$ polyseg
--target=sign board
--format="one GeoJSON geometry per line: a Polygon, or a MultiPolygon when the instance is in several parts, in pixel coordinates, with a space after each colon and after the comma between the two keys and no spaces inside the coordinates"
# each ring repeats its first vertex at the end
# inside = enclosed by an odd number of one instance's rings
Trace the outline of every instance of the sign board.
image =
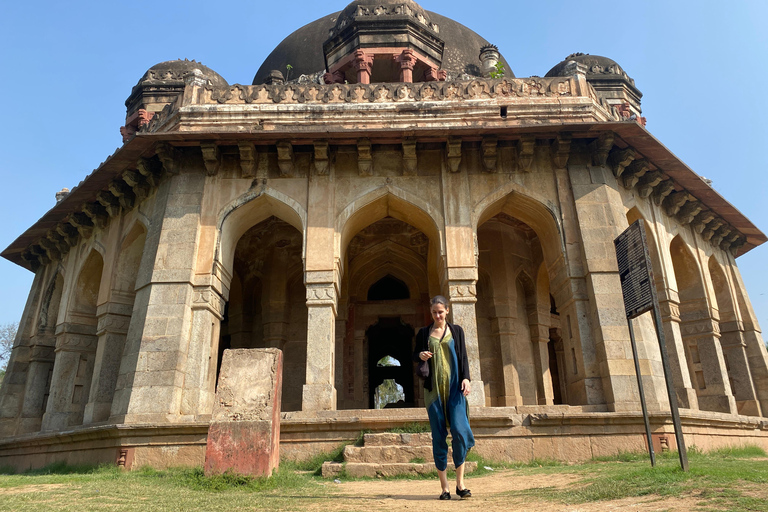
{"type": "Polygon", "coordinates": [[[653,275],[651,262],[646,240],[645,231],[642,218],[634,223],[618,237],[614,240],[625,307],[626,317],[631,319],[653,309],[654,305],[655,292],[653,275]]]}

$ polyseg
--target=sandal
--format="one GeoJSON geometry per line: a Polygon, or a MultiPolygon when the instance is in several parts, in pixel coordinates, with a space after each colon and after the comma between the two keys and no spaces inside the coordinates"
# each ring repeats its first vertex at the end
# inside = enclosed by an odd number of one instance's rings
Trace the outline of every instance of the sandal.
{"type": "Polygon", "coordinates": [[[450,492],[449,491],[445,491],[439,496],[439,500],[450,500],[451,498],[450,492]]]}
{"type": "Polygon", "coordinates": [[[469,489],[465,489],[461,490],[457,487],[456,488],[456,494],[462,499],[472,497],[471,492],[469,489]]]}

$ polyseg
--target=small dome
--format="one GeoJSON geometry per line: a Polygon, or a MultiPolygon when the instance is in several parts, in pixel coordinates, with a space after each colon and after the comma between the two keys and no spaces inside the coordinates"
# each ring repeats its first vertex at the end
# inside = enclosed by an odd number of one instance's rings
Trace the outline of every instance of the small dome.
{"type": "Polygon", "coordinates": [[[572,62],[578,63],[586,66],[588,76],[605,75],[616,75],[620,77],[626,78],[632,81],[620,65],[611,59],[601,56],[592,55],[581,53],[575,53],[570,55],[551,69],[545,76],[548,77],[559,77],[573,75],[572,71],[568,68],[568,64],[572,62]]]}
{"type": "MultiPolygon", "coordinates": [[[[337,26],[339,21],[347,10],[359,6],[374,5],[371,1],[357,0],[342,11],[323,17],[300,28],[284,39],[268,56],[257,71],[253,81],[254,85],[264,83],[272,70],[279,70],[285,74],[290,65],[290,75],[285,78],[291,80],[304,75],[313,75],[324,72],[326,65],[323,52],[323,45],[337,26]]],[[[430,11],[426,11],[410,0],[384,0],[374,4],[386,7],[408,6],[413,12],[422,13],[427,22],[438,27],[437,35],[445,42],[442,68],[448,72],[450,77],[457,77],[463,74],[482,77],[479,53],[481,48],[490,43],[472,30],[453,20],[430,11]]],[[[501,59],[507,77],[514,78],[514,74],[502,55],[501,59]]]]}
{"type": "Polygon", "coordinates": [[[158,82],[162,83],[175,82],[184,82],[186,76],[196,69],[202,72],[203,76],[209,80],[213,86],[220,87],[225,87],[229,85],[227,81],[220,75],[211,69],[193,60],[183,59],[161,62],[153,66],[142,76],[137,85],[147,83],[158,82]]]}

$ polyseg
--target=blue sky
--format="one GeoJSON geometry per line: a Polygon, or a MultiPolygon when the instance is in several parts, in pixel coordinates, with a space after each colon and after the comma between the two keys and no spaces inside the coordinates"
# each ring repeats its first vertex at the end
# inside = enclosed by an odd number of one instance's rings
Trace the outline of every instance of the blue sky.
{"type": "MultiPolygon", "coordinates": [[[[195,0],[114,2],[110,1],[31,1],[5,2],[0,13],[0,97],[3,101],[3,121],[0,125],[0,244],[4,248],[55,204],[54,193],[64,187],[72,188],[121,144],[119,129],[125,118],[124,100],[146,69],[158,62],[180,58],[196,59],[219,73],[231,83],[250,84],[263,59],[288,34],[307,23],[344,7],[347,3],[295,0],[291,3],[237,0],[217,4],[195,0]]],[[[642,104],[650,132],[699,174],[713,180],[713,187],[764,231],[768,230],[768,176],[764,157],[768,132],[762,97],[768,78],[768,32],[763,25],[768,17],[768,1],[647,1],[629,3],[596,0],[523,2],[514,0],[473,2],[444,0],[423,0],[420,5],[465,24],[499,47],[517,76],[543,75],[567,55],[576,51],[613,58],[628,72],[644,95],[642,104]]],[[[3,259],[0,264],[0,324],[19,321],[33,274],[3,259]]],[[[737,259],[761,325],[768,326],[768,247],[762,246],[737,259]]]]}

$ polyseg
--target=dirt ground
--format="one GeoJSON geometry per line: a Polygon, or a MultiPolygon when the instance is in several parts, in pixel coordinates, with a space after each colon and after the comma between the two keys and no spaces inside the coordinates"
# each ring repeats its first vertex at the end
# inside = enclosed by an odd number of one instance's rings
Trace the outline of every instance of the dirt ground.
{"type": "Polygon", "coordinates": [[[473,498],[461,500],[454,494],[452,485],[452,501],[441,502],[437,500],[440,490],[439,481],[417,480],[364,481],[344,482],[340,484],[330,483],[325,485],[335,486],[339,496],[320,505],[307,507],[306,511],[349,511],[353,512],[394,511],[406,510],[423,512],[427,510],[481,510],[485,512],[533,511],[540,512],[588,512],[625,511],[630,512],[673,511],[677,512],[692,511],[701,500],[691,496],[670,499],[651,496],[573,505],[544,501],[535,501],[527,497],[512,497],[505,495],[508,491],[554,486],[562,488],[578,480],[574,475],[521,476],[512,471],[502,470],[491,475],[468,479],[466,483],[473,493],[473,498]]]}

